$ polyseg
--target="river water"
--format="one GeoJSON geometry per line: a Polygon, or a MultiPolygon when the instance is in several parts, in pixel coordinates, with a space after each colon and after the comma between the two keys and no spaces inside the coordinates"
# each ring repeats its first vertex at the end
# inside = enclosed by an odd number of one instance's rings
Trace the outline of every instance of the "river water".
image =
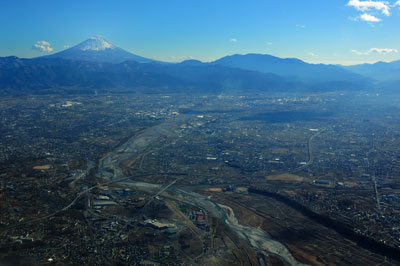
{"type": "MultiPolygon", "coordinates": [[[[155,194],[163,188],[160,185],[143,182],[139,182],[127,179],[121,167],[122,163],[140,155],[144,153],[151,144],[157,141],[162,137],[170,136],[174,134],[174,129],[181,125],[190,119],[190,115],[186,114],[177,116],[148,129],[138,135],[133,137],[114,151],[107,154],[100,160],[97,176],[110,181],[124,179],[124,181],[118,184],[147,192],[155,194]]],[[[168,194],[168,190],[175,192],[174,193],[173,199],[179,201],[190,204],[205,210],[210,215],[220,219],[234,232],[241,238],[247,241],[247,243],[257,251],[267,255],[272,254],[278,257],[284,261],[286,265],[304,265],[297,261],[283,244],[274,240],[264,231],[258,228],[239,224],[232,209],[228,206],[220,205],[214,202],[208,197],[193,192],[171,187],[161,195],[165,197],[172,197],[168,194]]]]}
{"type": "Polygon", "coordinates": [[[301,263],[296,260],[285,246],[279,242],[272,239],[269,234],[262,230],[262,229],[240,224],[235,216],[233,211],[230,207],[220,204],[218,204],[225,212],[227,216],[225,222],[230,228],[234,232],[247,241],[247,243],[257,251],[262,253],[265,255],[273,255],[277,256],[281,259],[288,265],[293,265],[297,266],[306,265],[301,263]]]}

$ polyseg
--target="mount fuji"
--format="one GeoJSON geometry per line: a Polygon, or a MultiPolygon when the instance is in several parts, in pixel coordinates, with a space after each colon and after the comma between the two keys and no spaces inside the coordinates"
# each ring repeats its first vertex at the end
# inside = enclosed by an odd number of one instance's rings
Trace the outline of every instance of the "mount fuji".
{"type": "Polygon", "coordinates": [[[128,52],[114,45],[106,40],[100,36],[94,36],[83,42],[77,45],[70,48],[54,54],[43,57],[48,58],[59,58],[71,60],[87,61],[96,62],[119,63],[126,61],[135,61],[139,63],[146,63],[157,62],[157,61],[136,55],[128,52]]]}
{"type": "MultiPolygon", "coordinates": [[[[94,91],[115,92],[135,91],[148,93],[181,92],[219,93],[224,92],[285,92],[308,91],[316,92],[327,91],[346,91],[367,90],[376,87],[375,81],[367,76],[355,73],[340,66],[316,64],[309,64],[297,59],[285,59],[267,55],[253,54],[228,56],[209,63],[192,60],[176,63],[161,62],[135,55],[117,47],[100,36],[95,36],[75,46],[60,52],[42,57],[26,59],[15,57],[0,57],[0,94],[5,93],[57,93],[61,92],[74,93],[90,93],[94,91]]],[[[378,85],[387,89],[398,88],[398,80],[396,80],[390,83],[378,85]]]]}

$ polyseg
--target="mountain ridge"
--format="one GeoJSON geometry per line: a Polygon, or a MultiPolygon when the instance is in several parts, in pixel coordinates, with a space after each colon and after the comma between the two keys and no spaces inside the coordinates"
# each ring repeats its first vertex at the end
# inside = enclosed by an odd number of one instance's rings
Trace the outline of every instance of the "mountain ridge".
{"type": "Polygon", "coordinates": [[[338,66],[321,64],[310,64],[296,58],[281,58],[266,54],[256,54],[253,53],[244,55],[238,54],[223,57],[211,63],[225,66],[241,68],[241,69],[252,70],[267,73],[271,73],[285,77],[298,78],[304,81],[309,82],[334,81],[340,80],[341,81],[356,81],[362,79],[361,75],[357,74],[338,66]]]}
{"type": "Polygon", "coordinates": [[[385,82],[400,80],[400,60],[397,60],[389,62],[384,62],[380,61],[372,64],[368,64],[368,63],[349,66],[343,66],[343,68],[351,71],[358,74],[371,77],[378,81],[385,82]]]}
{"type": "Polygon", "coordinates": [[[117,64],[102,62],[80,61],[57,58],[49,58],[23,59],[12,57],[10,58],[0,58],[0,91],[11,94],[16,93],[36,93],[47,92],[56,93],[64,91],[72,91],[82,93],[89,93],[94,90],[112,92],[135,92],[154,93],[159,92],[216,93],[225,92],[229,93],[268,92],[328,91],[337,90],[357,90],[366,84],[358,82],[328,81],[309,84],[298,80],[280,76],[275,74],[222,66],[208,63],[180,64],[138,63],[134,61],[127,61],[117,64]]]}
{"type": "Polygon", "coordinates": [[[112,44],[100,36],[94,36],[72,47],[51,55],[43,56],[45,58],[60,58],[72,60],[85,61],[99,62],[116,63],[121,63],[125,61],[135,61],[141,63],[145,63],[158,62],[158,61],[140,56],[129,52],[112,44]]]}
{"type": "MultiPolygon", "coordinates": [[[[118,90],[152,92],[163,90],[173,92],[222,92],[258,92],[279,91],[292,92],[308,90],[308,91],[366,90],[376,85],[372,79],[340,66],[320,64],[310,64],[296,58],[281,58],[266,54],[237,54],[223,57],[212,62],[203,62],[196,60],[188,60],[178,63],[169,63],[157,61],[132,54],[112,44],[100,36],[95,36],[63,51],[51,55],[28,59],[23,59],[16,57],[0,57],[0,90],[12,93],[19,91],[29,92],[49,89],[56,93],[58,88],[86,91],[96,88],[112,91],[118,90]]],[[[398,82],[387,83],[386,87],[394,86],[398,82]]]]}

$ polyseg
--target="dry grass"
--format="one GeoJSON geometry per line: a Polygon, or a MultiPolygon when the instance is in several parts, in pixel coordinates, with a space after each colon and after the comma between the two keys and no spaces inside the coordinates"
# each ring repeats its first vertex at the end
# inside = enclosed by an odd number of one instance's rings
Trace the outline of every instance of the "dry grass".
{"type": "Polygon", "coordinates": [[[210,188],[206,189],[207,191],[214,192],[222,192],[222,188],[210,188]]]}
{"type": "Polygon", "coordinates": [[[51,165],[49,164],[45,165],[35,166],[32,168],[35,170],[49,170],[51,167],[51,165]]]}
{"type": "Polygon", "coordinates": [[[267,180],[280,181],[300,182],[303,182],[304,180],[304,178],[296,175],[290,174],[280,174],[282,175],[268,176],[266,178],[267,180]]]}

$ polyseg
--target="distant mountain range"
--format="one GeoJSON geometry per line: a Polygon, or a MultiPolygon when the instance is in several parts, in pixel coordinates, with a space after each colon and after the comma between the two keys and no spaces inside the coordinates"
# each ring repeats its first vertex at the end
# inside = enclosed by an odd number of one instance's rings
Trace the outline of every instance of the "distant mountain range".
{"type": "Polygon", "coordinates": [[[95,91],[102,92],[134,92],[153,93],[164,92],[213,93],[228,92],[235,93],[279,91],[283,92],[349,90],[366,90],[374,88],[397,89],[399,83],[400,61],[389,63],[379,63],[372,65],[360,65],[347,67],[319,64],[309,64],[298,59],[290,58],[284,59],[268,55],[254,54],[227,56],[210,63],[205,63],[195,60],[190,60],[179,63],[166,63],[142,57],[128,52],[112,44],[101,37],[93,37],[83,42],[66,50],[51,55],[30,59],[23,59],[15,57],[6,57],[0,58],[0,93],[7,94],[46,93],[91,93],[95,91]]]}
{"type": "Polygon", "coordinates": [[[343,80],[348,81],[359,80],[361,77],[347,70],[337,66],[320,64],[309,64],[294,58],[288,58],[284,59],[276,57],[270,55],[254,54],[241,55],[235,54],[237,55],[227,56],[213,62],[215,64],[231,67],[236,67],[242,69],[257,71],[265,73],[273,73],[284,77],[297,78],[308,81],[332,81],[343,80]]]}
{"type": "Polygon", "coordinates": [[[363,76],[368,77],[374,81],[374,87],[384,91],[400,91],[400,60],[390,62],[378,62],[374,64],[363,64],[343,67],[345,69],[363,76]]]}
{"type": "Polygon", "coordinates": [[[294,89],[302,89],[302,84],[271,74],[230,68],[214,65],[196,67],[183,64],[175,64],[171,65],[154,63],[138,63],[134,61],[128,61],[118,64],[83,61],[75,61],[58,58],[21,59],[16,57],[0,58],[0,87],[3,93],[13,94],[38,93],[51,93],[68,92],[73,93],[112,92],[139,92],[146,93],[171,92],[208,93],[258,91],[286,91],[294,89]]]}
{"type": "Polygon", "coordinates": [[[399,60],[388,63],[386,62],[380,62],[373,64],[363,64],[344,67],[346,69],[355,73],[365,76],[367,76],[379,81],[389,81],[400,80],[400,60],[399,60]]]}

